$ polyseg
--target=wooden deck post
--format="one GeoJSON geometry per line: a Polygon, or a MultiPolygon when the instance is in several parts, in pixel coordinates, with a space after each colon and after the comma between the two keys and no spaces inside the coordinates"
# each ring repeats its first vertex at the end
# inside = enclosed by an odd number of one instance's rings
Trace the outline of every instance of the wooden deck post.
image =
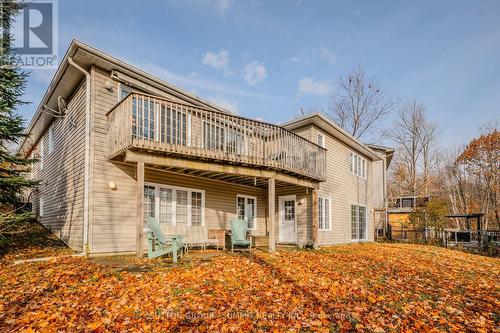
{"type": "Polygon", "coordinates": [[[136,257],[141,258],[143,254],[143,245],[144,221],[144,161],[138,161],[136,168],[137,192],[137,221],[136,230],[136,257]]]}
{"type": "Polygon", "coordinates": [[[318,197],[318,193],[317,189],[313,189],[312,192],[312,234],[313,248],[316,249],[318,248],[318,197]]]}
{"type": "Polygon", "coordinates": [[[275,238],[275,178],[270,178],[268,181],[268,210],[269,232],[269,252],[274,254],[276,245],[275,238]]]}

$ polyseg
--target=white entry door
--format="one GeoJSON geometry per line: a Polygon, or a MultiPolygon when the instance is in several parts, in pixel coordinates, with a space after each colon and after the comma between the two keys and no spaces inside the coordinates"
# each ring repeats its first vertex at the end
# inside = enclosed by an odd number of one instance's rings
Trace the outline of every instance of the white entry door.
{"type": "Polygon", "coordinates": [[[296,243],[296,198],[294,194],[290,196],[279,196],[279,243],[296,243]]]}

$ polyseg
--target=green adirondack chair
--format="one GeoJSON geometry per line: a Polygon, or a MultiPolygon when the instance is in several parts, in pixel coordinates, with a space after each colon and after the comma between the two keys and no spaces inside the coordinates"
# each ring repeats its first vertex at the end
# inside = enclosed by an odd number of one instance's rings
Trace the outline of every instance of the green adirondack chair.
{"type": "Polygon", "coordinates": [[[231,251],[234,252],[234,246],[243,247],[247,247],[251,253],[251,246],[252,248],[251,239],[247,239],[247,222],[239,219],[232,219],[231,222],[231,251]]]}
{"type": "Polygon", "coordinates": [[[164,235],[160,227],[155,218],[150,216],[146,218],[146,220],[149,226],[148,239],[148,258],[155,258],[164,255],[172,254],[174,264],[177,263],[178,256],[182,256],[184,247],[183,235],[164,235]]]}

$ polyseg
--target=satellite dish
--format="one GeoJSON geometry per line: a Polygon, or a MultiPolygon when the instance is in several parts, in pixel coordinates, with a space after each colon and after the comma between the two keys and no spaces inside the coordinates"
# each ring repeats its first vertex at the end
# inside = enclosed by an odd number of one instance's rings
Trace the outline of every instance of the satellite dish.
{"type": "Polygon", "coordinates": [[[59,96],[58,99],[58,110],[60,115],[62,116],[66,113],[67,109],[67,104],[65,100],[62,96],[59,96]]]}

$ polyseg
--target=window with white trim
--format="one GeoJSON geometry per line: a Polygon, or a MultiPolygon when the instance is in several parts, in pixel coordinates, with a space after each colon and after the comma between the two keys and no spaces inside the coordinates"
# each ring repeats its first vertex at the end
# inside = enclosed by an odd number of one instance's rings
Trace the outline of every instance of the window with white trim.
{"type": "Polygon", "coordinates": [[[366,212],[366,207],[363,206],[351,205],[351,240],[366,240],[367,217],[366,212]]]}
{"type": "MultiPolygon", "coordinates": [[[[35,165],[33,162],[30,166],[30,179],[34,179],[34,171],[35,165]]],[[[34,159],[34,150],[32,150],[30,154],[30,159],[34,159]]]]}
{"type": "Polygon", "coordinates": [[[41,218],[44,214],[44,201],[42,196],[40,194],[39,201],[39,215],[41,218]]]}
{"type": "Polygon", "coordinates": [[[322,147],[324,148],[325,146],[325,138],[323,134],[319,133],[317,133],[317,144],[322,147]]]}
{"type": "Polygon", "coordinates": [[[204,120],[203,125],[203,145],[205,149],[209,149],[222,151],[233,154],[237,154],[241,155],[246,153],[246,142],[245,135],[239,131],[235,129],[228,128],[224,128],[222,124],[216,123],[218,124],[210,123],[204,120]]]}
{"type": "Polygon", "coordinates": [[[54,149],[54,132],[53,128],[54,126],[53,124],[49,127],[48,136],[48,152],[50,155],[54,149]]]}
{"type": "Polygon", "coordinates": [[[250,231],[256,229],[256,222],[257,202],[256,197],[237,194],[237,213],[238,219],[243,220],[247,222],[247,227],[250,231]]]}
{"type": "Polygon", "coordinates": [[[43,170],[44,162],[44,146],[43,135],[41,139],[40,139],[39,156],[40,170],[43,170]]]}
{"type": "Polygon", "coordinates": [[[130,94],[132,93],[132,89],[129,87],[121,83],[120,82],[120,87],[118,95],[118,99],[119,101],[125,98],[130,94]]]}
{"type": "Polygon", "coordinates": [[[205,192],[201,190],[187,188],[160,184],[146,184],[144,187],[144,211],[145,217],[150,216],[155,217],[160,224],[196,226],[205,226],[204,216],[205,192]]]}
{"type": "Polygon", "coordinates": [[[148,101],[143,98],[132,97],[132,127],[134,136],[143,139],[147,139],[154,140],[155,136],[155,107],[153,101],[148,101]]]}
{"type": "Polygon", "coordinates": [[[178,110],[174,107],[166,106],[162,104],[160,109],[159,103],[155,104],[160,111],[160,137],[162,142],[186,146],[190,146],[191,115],[184,110],[178,110]]]}
{"type": "Polygon", "coordinates": [[[350,153],[350,172],[360,177],[365,178],[367,177],[367,166],[368,164],[366,159],[359,156],[359,155],[352,153],[350,153]]]}
{"type": "Polygon", "coordinates": [[[327,231],[331,230],[331,198],[319,197],[318,200],[318,229],[321,231],[327,231]]]}
{"type": "Polygon", "coordinates": [[[149,185],[145,185],[144,188],[144,214],[145,218],[148,217],[155,217],[155,187],[149,185]]]}
{"type": "Polygon", "coordinates": [[[202,193],[200,192],[191,192],[191,225],[194,226],[201,226],[202,224],[202,193]]]}

